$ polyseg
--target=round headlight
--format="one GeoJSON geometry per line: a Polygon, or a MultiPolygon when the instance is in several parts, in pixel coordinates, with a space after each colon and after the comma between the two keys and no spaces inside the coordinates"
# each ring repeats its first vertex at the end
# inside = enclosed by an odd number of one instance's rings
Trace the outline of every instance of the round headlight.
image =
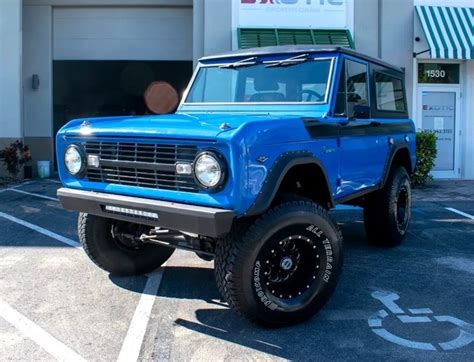
{"type": "Polygon", "coordinates": [[[68,171],[71,175],[77,175],[83,171],[84,165],[84,160],[81,151],[77,145],[71,145],[65,150],[64,162],[66,167],[68,171]]]}
{"type": "Polygon", "coordinates": [[[217,188],[223,181],[225,172],[223,163],[216,154],[208,152],[203,152],[197,156],[194,165],[194,171],[197,181],[203,186],[207,188],[217,188]]]}

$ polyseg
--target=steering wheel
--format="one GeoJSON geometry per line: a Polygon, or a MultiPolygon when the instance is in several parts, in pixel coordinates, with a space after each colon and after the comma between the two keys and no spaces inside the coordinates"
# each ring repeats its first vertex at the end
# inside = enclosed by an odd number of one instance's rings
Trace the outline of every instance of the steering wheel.
{"type": "Polygon", "coordinates": [[[303,101],[310,102],[313,97],[317,98],[316,99],[316,101],[321,101],[325,98],[321,94],[313,90],[306,89],[301,92],[302,98],[303,101]],[[306,94],[307,96],[305,100],[304,97],[305,96],[302,96],[306,94]]]}

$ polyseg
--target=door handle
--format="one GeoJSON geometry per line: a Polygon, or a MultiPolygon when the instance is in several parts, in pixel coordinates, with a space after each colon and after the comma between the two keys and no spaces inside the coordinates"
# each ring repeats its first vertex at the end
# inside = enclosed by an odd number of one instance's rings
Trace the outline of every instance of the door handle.
{"type": "Polygon", "coordinates": [[[381,125],[381,122],[377,121],[371,121],[370,124],[370,126],[377,127],[381,125]]]}

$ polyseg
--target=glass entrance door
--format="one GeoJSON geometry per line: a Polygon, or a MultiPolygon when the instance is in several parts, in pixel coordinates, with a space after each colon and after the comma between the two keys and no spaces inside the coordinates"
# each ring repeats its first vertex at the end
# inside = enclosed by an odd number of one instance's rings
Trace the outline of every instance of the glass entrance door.
{"type": "Polygon", "coordinates": [[[418,119],[421,120],[421,127],[425,130],[429,130],[436,133],[437,141],[437,156],[432,174],[436,178],[456,178],[460,177],[459,159],[459,137],[460,133],[459,124],[459,86],[430,86],[419,87],[418,92],[418,119]]]}

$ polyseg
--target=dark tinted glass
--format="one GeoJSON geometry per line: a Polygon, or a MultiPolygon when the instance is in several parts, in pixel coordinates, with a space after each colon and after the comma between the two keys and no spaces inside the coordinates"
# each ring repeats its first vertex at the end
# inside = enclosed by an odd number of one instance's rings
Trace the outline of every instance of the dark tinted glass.
{"type": "Polygon", "coordinates": [[[345,70],[341,71],[338,87],[334,112],[334,116],[337,117],[347,117],[346,104],[346,99],[345,84],[346,80],[345,75],[345,70]]]}
{"type": "Polygon", "coordinates": [[[455,84],[459,84],[459,64],[433,63],[422,63],[418,65],[418,83],[434,83],[455,84]]]}
{"type": "Polygon", "coordinates": [[[347,113],[349,117],[366,118],[369,116],[369,107],[367,85],[367,66],[357,62],[346,60],[346,82],[347,104],[347,113]]]}
{"type": "Polygon", "coordinates": [[[376,98],[377,110],[384,111],[394,111],[405,112],[405,100],[402,80],[383,73],[375,72],[375,82],[376,98]]]}

